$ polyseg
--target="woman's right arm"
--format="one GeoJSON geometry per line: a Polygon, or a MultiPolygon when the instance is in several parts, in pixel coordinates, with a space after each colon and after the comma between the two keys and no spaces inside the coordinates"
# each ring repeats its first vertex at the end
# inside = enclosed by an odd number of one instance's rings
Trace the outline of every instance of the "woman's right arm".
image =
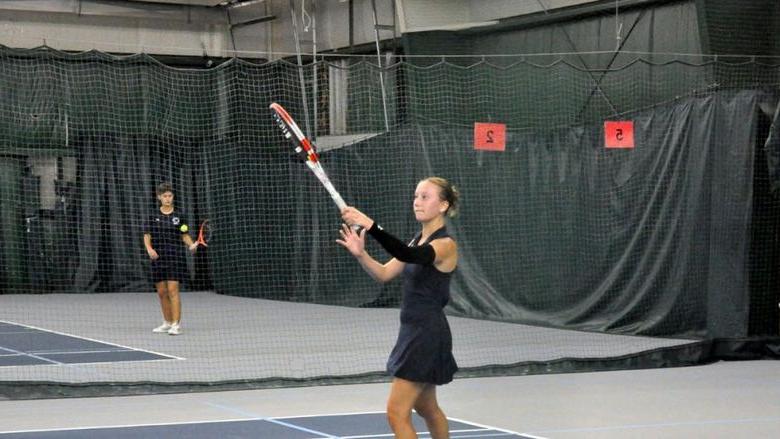
{"type": "Polygon", "coordinates": [[[155,259],[159,256],[158,255],[152,246],[152,238],[150,234],[145,232],[144,237],[144,243],[147,253],[151,259],[155,259]]]}

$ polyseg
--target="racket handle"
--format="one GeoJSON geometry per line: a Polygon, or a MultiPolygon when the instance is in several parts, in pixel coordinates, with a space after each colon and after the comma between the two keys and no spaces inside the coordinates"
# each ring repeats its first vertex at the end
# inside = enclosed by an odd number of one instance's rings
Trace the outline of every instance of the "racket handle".
{"type": "Polygon", "coordinates": [[[325,188],[340,211],[347,206],[345,202],[333,185],[322,167],[317,162],[316,164],[309,160],[305,162],[325,188]]]}
{"type": "MultiPolygon", "coordinates": [[[[306,164],[315,175],[327,191],[339,210],[340,213],[347,205],[333,185],[324,170],[319,163],[315,163],[307,159],[306,164]]],[[[357,231],[362,227],[354,224],[350,226],[353,230],[357,231]]]]}
{"type": "Polygon", "coordinates": [[[338,207],[339,211],[343,210],[347,205],[340,195],[331,184],[330,187],[326,186],[330,195],[337,207],[338,207]]]}
{"type": "MultiPolygon", "coordinates": [[[[341,213],[344,208],[348,206],[347,205],[340,195],[333,186],[333,185],[328,182],[328,184],[323,184],[341,213]]],[[[358,232],[363,228],[356,224],[349,225],[354,231],[358,232]]]]}

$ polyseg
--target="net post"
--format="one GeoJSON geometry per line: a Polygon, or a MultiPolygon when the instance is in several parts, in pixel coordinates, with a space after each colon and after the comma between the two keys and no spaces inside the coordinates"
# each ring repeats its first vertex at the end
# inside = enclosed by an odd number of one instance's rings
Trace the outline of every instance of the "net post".
{"type": "Polygon", "coordinates": [[[380,86],[382,97],[383,114],[384,116],[385,130],[389,132],[389,125],[387,105],[387,95],[385,85],[382,60],[381,55],[380,45],[379,26],[376,5],[376,0],[371,0],[372,7],[376,49],[377,57],[380,86]]]}
{"type": "Polygon", "coordinates": [[[302,62],[300,37],[298,33],[298,28],[297,17],[295,11],[295,0],[289,0],[290,11],[293,28],[294,39],[296,48],[296,56],[298,67],[298,73],[301,90],[301,100],[303,105],[304,117],[304,123],[307,136],[311,135],[309,111],[308,106],[308,99],[306,91],[305,75],[302,62]]]}

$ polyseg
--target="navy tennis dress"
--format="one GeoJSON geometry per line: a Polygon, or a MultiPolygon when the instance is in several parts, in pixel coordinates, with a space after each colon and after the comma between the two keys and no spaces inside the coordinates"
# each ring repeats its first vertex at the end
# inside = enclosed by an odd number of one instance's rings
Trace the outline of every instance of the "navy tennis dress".
{"type": "Polygon", "coordinates": [[[183,213],[176,210],[166,215],[158,210],[150,216],[145,226],[144,233],[152,236],[152,248],[158,253],[159,258],[151,261],[151,269],[153,283],[170,280],[182,282],[189,277],[186,262],[186,251],[185,244],[182,239],[182,235],[187,234],[186,221],[183,213]],[[184,231],[181,226],[185,226],[184,231]]]}
{"type": "MultiPolygon", "coordinates": [[[[400,315],[401,324],[397,342],[388,359],[387,372],[393,376],[411,381],[435,384],[439,385],[449,383],[458,367],[452,353],[452,338],[450,328],[443,310],[450,298],[449,286],[452,273],[443,273],[436,269],[433,264],[423,265],[407,263],[403,271],[403,297],[400,315]]],[[[445,228],[441,228],[430,236],[429,241],[440,238],[449,237],[445,228]]],[[[409,245],[417,245],[420,238],[419,233],[409,245]]]]}

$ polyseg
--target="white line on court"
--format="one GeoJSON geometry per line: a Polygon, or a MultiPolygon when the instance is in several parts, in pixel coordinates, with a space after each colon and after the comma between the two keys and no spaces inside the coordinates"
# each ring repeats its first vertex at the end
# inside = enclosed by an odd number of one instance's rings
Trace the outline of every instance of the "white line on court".
{"type": "MultiPolygon", "coordinates": [[[[525,433],[520,433],[508,430],[480,424],[455,418],[448,417],[447,419],[480,428],[474,429],[467,429],[451,430],[450,433],[464,433],[475,432],[494,431],[497,433],[484,433],[478,437],[497,437],[515,435],[522,436],[529,439],[547,439],[539,436],[535,436],[525,433]]],[[[276,417],[287,419],[315,417],[322,417],[345,416],[368,414],[383,414],[386,412],[380,411],[370,411],[368,412],[352,412],[306,415],[286,416],[276,417]]],[[[347,436],[339,437],[339,439],[351,439],[393,437],[393,434],[378,434],[374,435],[369,435],[347,436]]],[[[460,438],[467,438],[475,436],[451,436],[451,439],[460,438]]],[[[421,435],[430,435],[426,432],[421,435]]]]}
{"type": "Polygon", "coordinates": [[[674,427],[687,426],[741,424],[775,422],[780,423],[780,417],[772,417],[770,418],[757,418],[731,419],[704,421],[674,422],[664,423],[632,424],[597,427],[590,427],[563,429],[550,429],[537,432],[539,433],[556,433],[579,432],[595,432],[600,431],[623,430],[650,428],[674,427]]]}
{"type": "MultiPolygon", "coordinates": [[[[386,434],[361,435],[347,436],[342,436],[338,439],[349,439],[368,438],[391,437],[395,435],[391,433],[386,434]]],[[[496,429],[486,429],[480,428],[478,429],[470,429],[450,430],[449,433],[459,433],[480,432],[494,430],[496,429]]],[[[429,435],[430,433],[428,431],[420,433],[422,435],[429,435]]]]}
{"type": "Polygon", "coordinates": [[[5,323],[33,329],[40,331],[66,336],[79,339],[86,340],[107,345],[114,346],[130,350],[145,352],[177,360],[185,360],[185,358],[175,356],[144,349],[130,347],[118,344],[95,339],[87,337],[79,336],[59,331],[45,329],[31,325],[17,323],[15,322],[0,320],[0,323],[5,323]]]}
{"type": "Polygon", "coordinates": [[[517,435],[532,439],[547,439],[540,436],[535,436],[531,434],[527,433],[522,433],[500,428],[492,427],[473,422],[463,420],[455,418],[447,418],[449,419],[466,424],[484,428],[486,428],[503,432],[517,435]]]}
{"type": "Polygon", "coordinates": [[[115,349],[90,350],[80,351],[70,351],[54,350],[46,351],[48,350],[38,351],[28,351],[29,353],[37,355],[63,355],[80,354],[103,353],[131,352],[139,352],[131,349],[119,348],[115,349]]]}
{"type": "Polygon", "coordinates": [[[216,420],[198,421],[172,422],[158,423],[132,424],[123,424],[81,427],[58,428],[42,429],[17,430],[9,431],[0,431],[0,434],[25,433],[54,432],[58,432],[90,430],[109,429],[134,428],[139,427],[152,427],[178,425],[218,423],[239,422],[250,421],[253,419],[238,418],[236,419],[229,419],[214,421],[216,420]]]}
{"type": "Polygon", "coordinates": [[[260,420],[272,423],[296,430],[319,435],[322,437],[337,439],[338,437],[319,431],[291,424],[272,418],[262,417],[252,413],[230,406],[213,403],[209,402],[205,402],[206,405],[238,414],[247,416],[254,417],[254,420],[260,420]]]}
{"type": "Polygon", "coordinates": [[[481,434],[478,436],[450,436],[450,439],[469,438],[474,438],[495,437],[500,437],[515,436],[515,435],[511,433],[502,432],[499,432],[495,433],[487,433],[481,434]]]}
{"type": "MultiPolygon", "coordinates": [[[[3,368],[14,368],[16,367],[23,368],[33,367],[40,368],[66,366],[78,370],[82,370],[84,366],[100,365],[126,363],[135,365],[137,363],[158,362],[169,361],[173,358],[156,358],[158,359],[136,360],[125,360],[97,361],[89,362],[67,363],[46,364],[26,365],[12,365],[0,366],[3,368]]],[[[90,381],[91,384],[98,384],[115,383],[114,381],[90,381]]],[[[121,382],[117,384],[131,384],[134,382],[121,382]]],[[[28,354],[23,352],[23,356],[31,356],[28,354]]],[[[109,376],[108,374],[104,373],[103,376],[109,376]]],[[[96,372],[90,371],[93,375],[96,372]]]]}
{"type": "Polygon", "coordinates": [[[55,360],[47,359],[48,358],[38,356],[30,353],[18,351],[10,348],[5,347],[3,349],[11,352],[21,356],[30,357],[55,365],[63,365],[66,363],[62,363],[55,360]]]}
{"type": "Polygon", "coordinates": [[[280,418],[291,419],[296,418],[319,417],[323,417],[346,416],[368,414],[383,414],[386,412],[380,411],[370,411],[368,412],[354,412],[332,413],[324,414],[302,415],[278,416],[275,418],[280,418]]]}
{"type": "MultiPolygon", "coordinates": [[[[145,427],[158,427],[184,425],[212,424],[238,422],[265,421],[296,430],[313,434],[318,436],[312,439],[362,439],[393,437],[393,434],[360,435],[356,436],[336,436],[316,430],[309,429],[282,421],[279,419],[293,419],[360,415],[365,414],[383,414],[384,412],[377,411],[363,412],[352,412],[289,416],[263,417],[256,414],[226,405],[208,402],[204,402],[206,405],[242,416],[242,418],[231,418],[220,420],[151,423],[106,425],[85,427],[38,429],[6,431],[0,431],[0,435],[15,433],[31,433],[80,431],[145,427]]],[[[451,430],[450,432],[458,435],[451,435],[451,439],[465,439],[477,437],[497,437],[516,435],[532,438],[545,439],[540,437],[523,434],[453,418],[447,418],[450,420],[477,427],[473,429],[465,429],[451,430]],[[480,433],[479,436],[470,435],[467,433],[480,433]]],[[[421,436],[428,437],[430,433],[426,432],[421,436]]]]}

